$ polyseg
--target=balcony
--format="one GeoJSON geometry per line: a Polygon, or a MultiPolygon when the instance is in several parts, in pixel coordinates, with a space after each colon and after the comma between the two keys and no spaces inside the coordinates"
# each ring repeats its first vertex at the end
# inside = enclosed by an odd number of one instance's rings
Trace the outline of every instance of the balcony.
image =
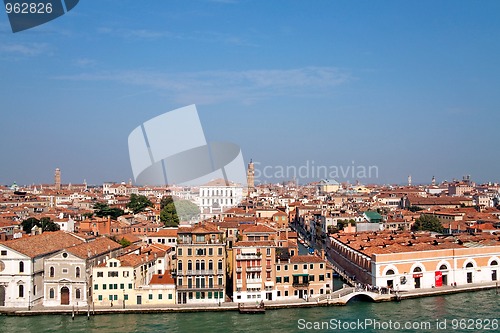
{"type": "Polygon", "coordinates": [[[309,282],[294,282],[292,285],[293,287],[298,288],[307,288],[309,286],[309,282]]]}
{"type": "Polygon", "coordinates": [[[186,273],[186,275],[214,275],[215,273],[215,271],[213,270],[187,270],[186,273]]]}
{"type": "Polygon", "coordinates": [[[246,271],[249,272],[258,272],[262,271],[262,268],[259,266],[247,266],[246,271]]]}
{"type": "Polygon", "coordinates": [[[223,285],[219,285],[215,284],[211,287],[207,286],[201,287],[183,285],[181,286],[176,286],[176,289],[180,291],[180,290],[185,291],[205,291],[218,290],[222,290],[226,287],[223,285]]]}
{"type": "Polygon", "coordinates": [[[253,254],[237,254],[236,256],[236,260],[259,260],[261,259],[261,255],[253,254]]]}
{"type": "Polygon", "coordinates": [[[272,266],[271,265],[267,265],[266,268],[267,272],[268,271],[272,270],[272,266]]]}
{"type": "Polygon", "coordinates": [[[236,267],[235,269],[237,273],[241,273],[242,271],[242,267],[236,267]]]}

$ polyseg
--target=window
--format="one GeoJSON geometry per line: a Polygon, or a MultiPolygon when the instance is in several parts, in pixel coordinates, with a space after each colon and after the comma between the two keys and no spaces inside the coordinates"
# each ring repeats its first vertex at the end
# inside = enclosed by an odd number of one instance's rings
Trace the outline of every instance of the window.
{"type": "Polygon", "coordinates": [[[67,268],[63,268],[62,271],[63,274],[67,274],[68,273],[68,269],[67,268]]]}
{"type": "Polygon", "coordinates": [[[5,250],[1,250],[0,254],[3,256],[6,256],[7,255],[7,251],[5,250]]]}
{"type": "Polygon", "coordinates": [[[276,277],[276,283],[281,283],[282,282],[282,278],[280,277],[276,277]]]}
{"type": "MultiPolygon", "coordinates": [[[[182,270],[182,262],[180,259],[178,262],[178,271],[181,272],[182,270]]],[[[188,270],[189,268],[189,263],[188,265],[188,270]]]]}
{"type": "Polygon", "coordinates": [[[49,298],[53,299],[55,296],[55,292],[53,288],[52,287],[49,291],[49,298]]]}
{"type": "Polygon", "coordinates": [[[289,276],[285,276],[284,279],[284,283],[289,283],[289,276]]]}
{"type": "Polygon", "coordinates": [[[287,297],[289,294],[288,290],[285,290],[284,292],[284,296],[287,297]]]}
{"type": "Polygon", "coordinates": [[[103,277],[103,272],[97,272],[97,277],[103,277]]]}
{"type": "Polygon", "coordinates": [[[18,297],[22,298],[23,296],[24,298],[24,287],[23,285],[19,285],[18,290],[18,297]]]}
{"type": "Polygon", "coordinates": [[[324,275],[319,275],[319,281],[324,281],[325,280],[324,275]]]}
{"type": "Polygon", "coordinates": [[[303,264],[303,269],[306,270],[307,270],[307,266],[308,268],[307,264],[303,264]]]}
{"type": "Polygon", "coordinates": [[[284,270],[287,271],[288,269],[288,265],[284,265],[284,270]]]}
{"type": "Polygon", "coordinates": [[[133,284],[131,283],[128,284],[128,289],[132,289],[133,288],[133,284]]]}
{"type": "Polygon", "coordinates": [[[208,250],[208,254],[209,256],[213,256],[213,248],[209,248],[208,250]]]}
{"type": "Polygon", "coordinates": [[[20,273],[24,272],[24,262],[20,261],[22,262],[19,262],[19,271],[20,273]]]}
{"type": "Polygon", "coordinates": [[[115,301],[118,300],[118,295],[114,295],[114,299],[115,301]]]}
{"type": "Polygon", "coordinates": [[[168,299],[171,300],[172,298],[172,294],[168,294],[168,299]]]}
{"type": "Polygon", "coordinates": [[[158,294],[158,299],[161,300],[162,300],[162,294],[160,294],[162,293],[158,294]]]}
{"type": "Polygon", "coordinates": [[[281,295],[281,291],[278,290],[277,293],[277,297],[280,297],[281,295]]]}
{"type": "Polygon", "coordinates": [[[98,284],[94,284],[94,290],[98,290],[98,284]]]}
{"type": "Polygon", "coordinates": [[[208,270],[213,270],[213,260],[209,260],[208,265],[208,270]]]}
{"type": "Polygon", "coordinates": [[[293,269],[294,271],[298,270],[298,265],[294,264],[296,265],[293,265],[293,269]]]}
{"type": "Polygon", "coordinates": [[[319,268],[322,269],[324,268],[324,264],[322,263],[320,263],[319,268]]]}
{"type": "Polygon", "coordinates": [[[281,268],[278,264],[278,266],[276,266],[276,270],[279,271],[281,270],[281,268]]]}
{"type": "Polygon", "coordinates": [[[497,266],[498,264],[499,263],[495,260],[493,260],[490,265],[493,266],[497,266]]]}
{"type": "Polygon", "coordinates": [[[76,278],[80,278],[80,267],[76,267],[75,274],[76,278]]]}
{"type": "Polygon", "coordinates": [[[152,300],[153,298],[153,294],[149,294],[148,296],[149,300],[152,300]]]}
{"type": "Polygon", "coordinates": [[[269,248],[266,249],[266,254],[267,256],[271,256],[271,249],[269,248]]]}
{"type": "Polygon", "coordinates": [[[124,284],[125,283],[121,283],[120,285],[120,289],[123,289],[121,290],[125,289],[124,284]]]}
{"type": "Polygon", "coordinates": [[[129,277],[129,271],[124,271],[123,273],[123,277],[129,277]]]}
{"type": "Polygon", "coordinates": [[[178,286],[182,286],[182,278],[178,278],[178,286]]]}
{"type": "Polygon", "coordinates": [[[113,299],[113,295],[109,295],[108,298],[111,302],[113,299]]]}
{"type": "Polygon", "coordinates": [[[98,300],[101,301],[103,300],[103,296],[102,295],[98,295],[98,300]]]}
{"type": "Polygon", "coordinates": [[[124,294],[124,299],[125,301],[128,300],[128,294],[124,294]]]}
{"type": "Polygon", "coordinates": [[[54,267],[51,266],[49,269],[49,275],[50,277],[54,277],[55,275],[55,271],[54,267]]]}
{"type": "Polygon", "coordinates": [[[81,291],[80,289],[76,289],[75,294],[76,299],[80,299],[81,297],[81,291]]]}
{"type": "Polygon", "coordinates": [[[105,284],[103,284],[103,290],[106,290],[107,285],[105,284]]]}
{"type": "Polygon", "coordinates": [[[223,284],[223,279],[224,278],[220,277],[218,279],[218,285],[220,288],[223,284]]]}
{"type": "Polygon", "coordinates": [[[309,267],[311,270],[314,269],[314,264],[310,264],[310,267],[309,267]]]}
{"type": "Polygon", "coordinates": [[[189,248],[187,250],[187,255],[190,256],[192,255],[192,250],[193,249],[189,248]]]}
{"type": "Polygon", "coordinates": [[[223,255],[223,249],[224,248],[220,247],[218,249],[218,255],[221,256],[223,255]]]}
{"type": "Polygon", "coordinates": [[[391,269],[387,271],[386,274],[387,275],[394,275],[395,274],[394,270],[391,269]]]}
{"type": "Polygon", "coordinates": [[[223,264],[222,260],[219,260],[218,263],[218,270],[221,271],[223,270],[223,264]]]}
{"type": "Polygon", "coordinates": [[[177,252],[178,256],[182,256],[182,248],[177,248],[177,252]]]}

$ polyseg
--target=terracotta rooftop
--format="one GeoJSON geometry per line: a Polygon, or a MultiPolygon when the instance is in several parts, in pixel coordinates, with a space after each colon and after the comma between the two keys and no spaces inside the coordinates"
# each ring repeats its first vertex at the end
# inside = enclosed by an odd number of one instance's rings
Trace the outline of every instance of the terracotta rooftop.
{"type": "Polygon", "coordinates": [[[62,249],[71,247],[82,243],[84,242],[71,234],[63,231],[57,231],[55,232],[45,232],[39,235],[31,236],[24,235],[22,238],[2,242],[0,243],[16,251],[33,258],[56,252],[62,249]]]}
{"type": "Polygon", "coordinates": [[[83,243],[72,247],[66,248],[67,252],[69,252],[80,258],[87,258],[90,252],[90,257],[93,257],[101,255],[111,251],[120,249],[121,245],[106,237],[100,237],[96,239],[87,243],[83,243]]]}
{"type": "Polygon", "coordinates": [[[290,257],[290,263],[323,263],[326,261],[321,258],[317,256],[313,255],[298,255],[290,257]]]}
{"type": "Polygon", "coordinates": [[[148,283],[151,285],[162,285],[171,284],[175,285],[175,282],[170,272],[168,271],[167,271],[163,274],[159,274],[153,275],[150,282],[148,283]]]}

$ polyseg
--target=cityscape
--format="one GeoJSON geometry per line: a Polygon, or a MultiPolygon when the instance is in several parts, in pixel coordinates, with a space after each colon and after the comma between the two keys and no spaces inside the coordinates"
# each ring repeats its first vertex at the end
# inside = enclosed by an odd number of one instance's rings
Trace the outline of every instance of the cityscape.
{"type": "Polygon", "coordinates": [[[380,332],[499,331],[500,215],[500,160],[495,148],[498,142],[500,67],[500,1],[426,0],[413,1],[285,0],[260,1],[232,0],[148,1],[4,0],[0,16],[0,153],[0,332],[5,333],[42,332],[267,332],[280,333],[312,331],[380,332]]]}
{"type": "Polygon", "coordinates": [[[352,184],[325,179],[301,185],[293,180],[281,183],[256,184],[254,163],[250,161],[247,167],[247,185],[229,184],[216,179],[198,187],[178,186],[136,186],[129,182],[108,182],[100,186],[63,183],[62,169],[55,169],[53,183],[24,186],[16,184],[1,187],[0,216],[0,311],[13,313],[67,311],[119,311],[206,309],[235,309],[247,305],[247,311],[263,311],[268,308],[346,304],[353,298],[366,298],[372,301],[400,301],[405,298],[497,288],[500,254],[500,185],[496,183],[478,184],[468,175],[459,180],[438,183],[434,177],[427,185],[412,185],[410,175],[406,185],[392,186],[352,184]],[[344,281],[342,288],[335,288],[334,278],[344,281]]]}

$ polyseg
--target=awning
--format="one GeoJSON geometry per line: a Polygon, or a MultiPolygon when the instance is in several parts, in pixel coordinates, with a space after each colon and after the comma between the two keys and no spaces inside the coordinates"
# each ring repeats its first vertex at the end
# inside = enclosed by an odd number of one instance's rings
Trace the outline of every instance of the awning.
{"type": "Polygon", "coordinates": [[[305,273],[302,273],[298,274],[291,274],[294,276],[309,276],[309,274],[305,273]]]}

